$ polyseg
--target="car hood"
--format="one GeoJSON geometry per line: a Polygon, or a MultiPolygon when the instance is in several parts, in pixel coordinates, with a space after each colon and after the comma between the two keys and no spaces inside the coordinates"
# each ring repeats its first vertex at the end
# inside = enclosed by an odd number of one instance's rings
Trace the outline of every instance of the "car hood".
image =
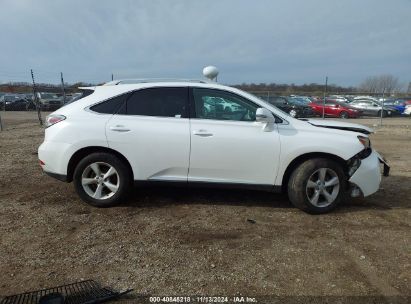
{"type": "Polygon", "coordinates": [[[359,132],[365,134],[369,134],[374,132],[375,131],[371,128],[367,127],[363,125],[345,122],[336,121],[330,120],[307,119],[306,121],[312,125],[319,127],[344,130],[348,131],[359,132]]]}

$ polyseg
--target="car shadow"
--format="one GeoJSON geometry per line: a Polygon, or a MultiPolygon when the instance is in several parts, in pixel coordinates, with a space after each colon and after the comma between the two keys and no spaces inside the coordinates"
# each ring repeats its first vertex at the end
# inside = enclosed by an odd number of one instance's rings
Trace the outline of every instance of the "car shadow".
{"type": "Polygon", "coordinates": [[[266,191],[242,189],[231,189],[207,187],[207,188],[193,186],[177,187],[153,185],[154,186],[135,186],[128,200],[122,206],[159,207],[168,205],[183,204],[193,205],[198,204],[222,205],[243,206],[256,206],[265,207],[288,208],[293,208],[285,194],[266,191]]]}
{"type": "MultiPolygon", "coordinates": [[[[131,207],[162,207],[170,205],[188,204],[186,205],[207,204],[213,205],[252,206],[280,208],[293,208],[293,206],[289,201],[287,195],[283,193],[276,193],[267,191],[238,189],[231,189],[191,186],[177,187],[158,185],[152,185],[148,186],[135,186],[129,198],[122,206],[131,207]]],[[[403,209],[411,209],[411,177],[401,176],[391,176],[383,179],[380,190],[376,193],[366,198],[349,198],[334,212],[341,213],[348,213],[362,211],[369,209],[380,210],[403,209]]]]}
{"type": "Polygon", "coordinates": [[[411,177],[403,176],[391,176],[387,177],[383,177],[379,191],[369,197],[363,198],[353,198],[349,199],[339,208],[335,211],[341,213],[348,212],[363,211],[368,209],[379,210],[407,209],[411,209],[411,177]]]}

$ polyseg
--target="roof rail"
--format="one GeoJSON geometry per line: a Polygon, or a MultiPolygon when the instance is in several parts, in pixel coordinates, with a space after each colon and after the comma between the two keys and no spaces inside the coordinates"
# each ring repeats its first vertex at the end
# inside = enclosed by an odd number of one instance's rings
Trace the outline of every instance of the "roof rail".
{"type": "Polygon", "coordinates": [[[115,85],[128,84],[136,84],[143,83],[162,82],[183,82],[204,83],[208,83],[208,81],[204,80],[185,79],[169,78],[148,78],[146,79],[130,79],[114,80],[106,83],[102,85],[105,86],[115,85]]]}

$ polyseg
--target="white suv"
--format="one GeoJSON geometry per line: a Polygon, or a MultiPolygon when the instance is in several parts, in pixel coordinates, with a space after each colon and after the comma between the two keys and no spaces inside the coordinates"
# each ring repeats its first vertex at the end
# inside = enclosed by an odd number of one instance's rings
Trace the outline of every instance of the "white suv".
{"type": "Polygon", "coordinates": [[[384,163],[384,170],[387,175],[389,168],[381,156],[371,146],[367,135],[373,130],[360,125],[326,120],[298,120],[253,95],[231,87],[199,81],[143,82],[131,84],[114,83],[87,89],[92,93],[85,97],[61,108],[47,117],[45,139],[38,151],[41,166],[46,173],[60,180],[68,182],[74,181],[75,188],[80,197],[89,204],[100,207],[112,206],[123,201],[133,182],[163,182],[235,186],[287,192],[291,202],[300,209],[312,213],[324,213],[333,209],[347,196],[367,196],[377,191],[381,180],[380,162],[384,163]],[[230,107],[230,112],[221,104],[221,100],[230,107]]]}

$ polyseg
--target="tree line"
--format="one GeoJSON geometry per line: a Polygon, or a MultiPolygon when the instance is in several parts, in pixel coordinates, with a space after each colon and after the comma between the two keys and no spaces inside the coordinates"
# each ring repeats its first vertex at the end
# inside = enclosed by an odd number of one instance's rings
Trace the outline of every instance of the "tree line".
{"type": "MultiPolygon", "coordinates": [[[[391,75],[381,75],[368,77],[356,87],[352,86],[341,86],[334,84],[329,84],[327,88],[328,94],[332,94],[351,95],[356,94],[379,95],[390,95],[394,94],[399,95],[411,95],[411,81],[407,87],[399,82],[398,78],[391,75]]],[[[276,95],[289,95],[294,94],[299,95],[320,96],[324,94],[325,86],[324,84],[313,83],[300,85],[292,83],[290,84],[266,83],[244,83],[231,86],[250,92],[269,92],[276,95]]],[[[28,93],[32,92],[32,84],[27,82],[12,82],[0,84],[0,92],[15,93],[28,93]]],[[[62,89],[61,84],[36,83],[37,91],[43,91],[59,93],[62,89]]],[[[71,93],[78,91],[78,87],[100,85],[90,83],[79,82],[72,84],[65,84],[65,93],[71,93]]]]}

